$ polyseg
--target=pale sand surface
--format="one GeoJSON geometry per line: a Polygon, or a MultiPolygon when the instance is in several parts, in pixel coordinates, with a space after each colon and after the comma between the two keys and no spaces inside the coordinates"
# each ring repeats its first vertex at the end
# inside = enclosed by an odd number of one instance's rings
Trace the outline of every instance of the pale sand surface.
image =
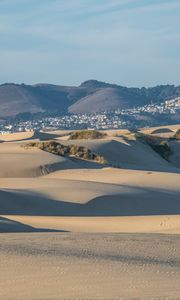
{"type": "Polygon", "coordinates": [[[40,132],[29,131],[27,132],[21,132],[6,134],[1,134],[0,137],[0,141],[7,142],[17,141],[32,140],[44,140],[52,139],[58,137],[55,132],[48,133],[40,131],[40,132]]]}
{"type": "Polygon", "coordinates": [[[34,132],[30,131],[28,132],[19,132],[10,134],[6,134],[0,135],[0,141],[13,141],[22,140],[30,138],[32,138],[34,134],[34,132]]]}
{"type": "Polygon", "coordinates": [[[73,232],[100,232],[105,233],[105,232],[136,233],[167,233],[180,234],[180,215],[142,216],[103,217],[76,217],[38,216],[16,215],[2,215],[6,219],[18,222],[24,225],[30,226],[37,229],[60,230],[68,231],[73,232]]]}
{"type": "Polygon", "coordinates": [[[7,300],[11,299],[16,300],[22,299],[27,300],[88,299],[179,299],[180,295],[180,235],[141,234],[106,234],[38,233],[24,233],[20,234],[0,234],[0,258],[1,262],[0,293],[0,299],[7,300]]]}
{"type": "Polygon", "coordinates": [[[108,167],[96,170],[94,169],[81,169],[63,170],[59,170],[49,174],[44,177],[45,178],[64,179],[73,180],[88,181],[99,182],[132,186],[153,187],[176,190],[180,191],[180,187],[179,182],[180,178],[180,174],[164,172],[158,172],[135,170],[130,170],[114,168],[108,167]]]}

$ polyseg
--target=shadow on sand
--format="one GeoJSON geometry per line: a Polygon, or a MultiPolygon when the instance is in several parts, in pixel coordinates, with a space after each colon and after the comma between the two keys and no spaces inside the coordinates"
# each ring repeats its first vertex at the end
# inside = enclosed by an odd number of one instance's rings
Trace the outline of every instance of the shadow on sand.
{"type": "Polygon", "coordinates": [[[51,199],[36,193],[31,193],[14,190],[9,191],[7,190],[0,191],[0,215],[18,215],[41,216],[130,216],[151,215],[180,214],[180,202],[179,191],[171,191],[147,188],[139,188],[130,186],[128,192],[122,189],[122,193],[115,195],[106,195],[95,198],[83,204],[61,201],[51,199]]]}
{"type": "Polygon", "coordinates": [[[23,224],[24,223],[18,222],[7,218],[1,217],[0,218],[0,233],[14,233],[37,232],[68,232],[63,230],[44,229],[39,228],[35,228],[31,226],[23,224]]]}
{"type": "Polygon", "coordinates": [[[105,157],[105,158],[112,166],[121,168],[126,169],[138,170],[151,171],[161,172],[180,173],[180,169],[174,166],[169,162],[164,159],[148,145],[140,140],[132,141],[126,140],[127,144],[117,140],[112,140],[104,145],[99,145],[96,151],[105,157]]]}

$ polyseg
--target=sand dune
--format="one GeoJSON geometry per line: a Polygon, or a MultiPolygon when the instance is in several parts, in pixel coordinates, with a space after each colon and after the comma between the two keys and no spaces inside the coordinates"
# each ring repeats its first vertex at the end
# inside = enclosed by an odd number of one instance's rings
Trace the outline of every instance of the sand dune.
{"type": "Polygon", "coordinates": [[[16,141],[32,138],[34,134],[34,132],[32,131],[28,131],[30,132],[19,132],[15,133],[7,134],[0,135],[0,140],[3,141],[9,142],[10,141],[16,141]]]}
{"type": "MultiPolygon", "coordinates": [[[[103,133],[105,132],[108,135],[106,136],[115,137],[121,135],[128,134],[131,132],[127,129],[110,129],[108,130],[98,130],[103,133]]],[[[72,131],[75,132],[79,130],[56,130],[54,131],[49,131],[46,133],[56,135],[60,137],[69,136],[72,131]]]]}
{"type": "Polygon", "coordinates": [[[66,232],[69,230],[61,230],[60,228],[56,229],[51,227],[53,226],[50,226],[50,228],[47,228],[47,222],[45,226],[45,224],[43,224],[42,229],[39,223],[37,227],[37,228],[28,224],[21,222],[23,221],[14,220],[16,219],[16,215],[15,218],[14,218],[10,216],[10,218],[0,216],[0,233],[18,233],[41,232],[66,232]]]}
{"type": "Polygon", "coordinates": [[[0,214],[14,214],[47,215],[79,215],[88,214],[88,209],[85,204],[92,200],[102,196],[110,196],[119,194],[123,191],[132,191],[128,188],[116,185],[100,183],[64,180],[44,179],[27,179],[29,180],[22,179],[18,180],[2,179],[0,185],[1,190],[0,193],[0,214]]]}
{"type": "Polygon", "coordinates": [[[180,191],[179,180],[180,176],[179,173],[157,172],[146,171],[140,170],[129,170],[116,168],[106,167],[99,169],[81,169],[63,170],[59,170],[51,173],[45,176],[45,178],[51,178],[71,180],[89,181],[106,183],[122,185],[127,186],[134,186],[141,187],[165,189],[169,189],[175,191],[180,191]]]}
{"type": "MultiPolygon", "coordinates": [[[[158,175],[149,183],[147,178],[152,174],[146,174],[146,180],[141,179],[141,184],[136,184],[131,178],[133,184],[127,183],[120,184],[120,178],[118,184],[94,182],[93,181],[71,180],[51,178],[25,179],[1,179],[0,186],[0,214],[48,215],[99,216],[148,215],[176,214],[180,213],[180,201],[179,196],[180,190],[178,174],[172,174],[173,186],[170,182],[166,187],[155,179],[159,176],[158,175]]],[[[168,181],[168,177],[165,179],[168,181]]]]}
{"type": "Polygon", "coordinates": [[[0,233],[3,232],[3,233],[8,232],[31,232],[36,230],[32,227],[28,225],[23,224],[17,221],[11,220],[13,219],[9,219],[2,217],[0,217],[0,233]]]}
{"type": "Polygon", "coordinates": [[[34,177],[43,175],[53,171],[65,168],[66,169],[76,168],[78,167],[76,163],[63,157],[57,156],[40,150],[35,148],[31,149],[25,149],[18,143],[0,143],[0,177],[8,178],[9,177],[34,177]]]}
{"type": "Polygon", "coordinates": [[[178,172],[178,170],[162,158],[161,156],[151,149],[151,147],[142,142],[137,140],[133,141],[128,140],[124,137],[119,137],[117,138],[109,138],[98,140],[80,140],[66,141],[62,140],[62,143],[67,144],[74,144],[86,146],[94,152],[100,154],[105,157],[110,164],[117,167],[128,169],[134,169],[160,171],[178,172]]]}
{"type": "MultiPolygon", "coordinates": [[[[17,142],[9,143],[5,142],[0,144],[0,174],[1,178],[0,185],[0,215],[9,215],[60,216],[119,216],[180,214],[180,206],[179,195],[180,191],[179,182],[179,170],[163,159],[148,146],[136,140],[132,142],[125,137],[107,137],[106,139],[98,140],[90,140],[72,141],[76,144],[86,146],[94,152],[102,154],[113,165],[120,166],[131,170],[112,168],[97,167],[97,165],[89,162],[61,157],[36,149],[24,149],[21,143],[17,142]],[[134,169],[143,169],[148,171],[138,171],[134,169]],[[161,172],[152,172],[152,170],[157,170],[161,172]]],[[[73,143],[70,141],[63,141],[64,144],[73,143]]]]}
{"type": "Polygon", "coordinates": [[[180,124],[175,124],[177,125],[167,125],[154,127],[146,128],[142,128],[141,130],[142,132],[147,134],[151,134],[155,131],[168,130],[175,132],[180,128],[180,124]]]}
{"type": "Polygon", "coordinates": [[[48,216],[38,216],[16,215],[6,215],[2,216],[9,219],[7,220],[17,221],[37,229],[40,228],[46,230],[56,230],[74,232],[83,232],[90,233],[88,232],[101,233],[141,233],[180,234],[180,219],[179,215],[167,215],[145,216],[115,216],[111,217],[107,216],[103,217],[90,217],[88,216],[82,217],[48,216]]]}
{"type": "Polygon", "coordinates": [[[8,134],[0,135],[0,141],[5,142],[19,141],[32,140],[47,140],[54,139],[60,136],[55,133],[51,132],[51,133],[39,131],[29,131],[27,132],[21,132],[8,134]]]}

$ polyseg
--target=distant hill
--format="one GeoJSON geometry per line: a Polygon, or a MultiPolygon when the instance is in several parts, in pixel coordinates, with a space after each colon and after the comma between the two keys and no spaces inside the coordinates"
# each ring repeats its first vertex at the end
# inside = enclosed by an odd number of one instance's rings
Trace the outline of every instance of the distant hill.
{"type": "Polygon", "coordinates": [[[180,96],[180,86],[176,87],[173,85],[163,85],[150,88],[129,88],[113,84],[102,82],[95,80],[87,80],[78,87],[68,86],[63,86],[48,84],[41,84],[31,85],[8,83],[0,85],[0,118],[17,115],[26,112],[35,113],[39,112],[80,113],[86,113],[106,111],[111,111],[117,109],[128,108],[145,105],[145,104],[162,102],[166,100],[180,96]]]}

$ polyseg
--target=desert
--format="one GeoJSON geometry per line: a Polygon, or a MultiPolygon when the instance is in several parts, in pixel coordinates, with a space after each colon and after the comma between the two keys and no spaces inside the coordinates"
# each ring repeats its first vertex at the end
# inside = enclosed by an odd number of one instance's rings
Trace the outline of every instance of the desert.
{"type": "Polygon", "coordinates": [[[71,139],[72,131],[36,132],[26,132],[2,135],[0,146],[0,254],[1,263],[0,299],[100,299],[104,298],[125,299],[146,299],[159,298],[166,299],[179,297],[180,232],[180,159],[179,155],[180,141],[173,138],[180,125],[155,128],[142,129],[136,134],[127,130],[109,130],[100,132],[96,138],[90,130],[84,134],[80,131],[75,131],[76,138],[71,139]],[[169,145],[168,160],[164,159],[158,149],[163,150],[165,141],[169,145]],[[157,149],[148,144],[147,137],[158,145],[157,149]],[[105,160],[95,161],[95,154],[105,160]],[[163,145],[159,146],[163,139],[163,145]]]}

